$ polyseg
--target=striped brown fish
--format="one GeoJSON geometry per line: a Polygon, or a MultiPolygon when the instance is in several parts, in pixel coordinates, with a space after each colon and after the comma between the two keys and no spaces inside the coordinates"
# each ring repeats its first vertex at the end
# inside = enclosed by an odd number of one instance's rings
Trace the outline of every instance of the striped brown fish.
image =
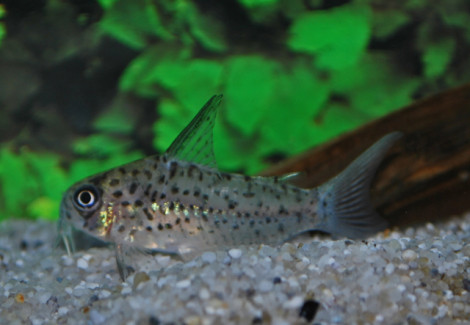
{"type": "Polygon", "coordinates": [[[401,135],[397,132],[386,135],[372,146],[353,162],[340,174],[323,185],[312,189],[302,189],[289,184],[290,177],[254,177],[221,172],[216,169],[212,145],[212,131],[218,106],[222,96],[214,96],[205,105],[192,121],[181,133],[163,155],[151,156],[85,179],[72,186],[64,195],[60,212],[59,231],[69,252],[73,250],[72,229],[77,229],[115,245],[118,270],[123,280],[129,274],[132,252],[137,250],[169,253],[189,257],[206,250],[254,243],[278,244],[299,234],[311,230],[319,230],[333,235],[354,238],[363,238],[386,228],[386,223],[372,208],[369,198],[369,184],[384,154],[401,135]]]}

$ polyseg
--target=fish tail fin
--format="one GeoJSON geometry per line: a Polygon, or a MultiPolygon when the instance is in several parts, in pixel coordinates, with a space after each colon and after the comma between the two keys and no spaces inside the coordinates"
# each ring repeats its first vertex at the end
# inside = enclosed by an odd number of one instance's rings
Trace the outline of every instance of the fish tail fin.
{"type": "Polygon", "coordinates": [[[388,223],[375,212],[370,200],[370,184],[380,163],[388,150],[402,135],[400,132],[393,132],[380,139],[355,160],[341,173],[323,185],[318,188],[320,214],[323,218],[322,224],[320,230],[330,233],[334,236],[354,238],[364,238],[385,229],[388,223]]]}

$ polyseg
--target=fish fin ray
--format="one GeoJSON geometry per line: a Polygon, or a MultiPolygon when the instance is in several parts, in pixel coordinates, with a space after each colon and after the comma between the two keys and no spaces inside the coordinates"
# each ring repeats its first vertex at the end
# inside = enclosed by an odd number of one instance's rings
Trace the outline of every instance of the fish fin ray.
{"type": "Polygon", "coordinates": [[[323,209],[323,213],[325,220],[320,230],[328,232],[334,236],[354,238],[364,238],[374,234],[386,228],[389,223],[377,214],[371,203],[369,190],[371,182],[380,163],[388,150],[402,135],[400,132],[393,132],[383,137],[374,144],[349,165],[343,172],[326,183],[319,188],[320,202],[319,209],[323,209]]]}
{"type": "Polygon", "coordinates": [[[222,95],[214,95],[201,109],[193,119],[183,130],[177,137],[166,151],[165,154],[170,157],[185,161],[203,165],[214,168],[218,167],[217,166],[213,148],[213,129],[217,113],[217,109],[222,99],[222,95]]]}

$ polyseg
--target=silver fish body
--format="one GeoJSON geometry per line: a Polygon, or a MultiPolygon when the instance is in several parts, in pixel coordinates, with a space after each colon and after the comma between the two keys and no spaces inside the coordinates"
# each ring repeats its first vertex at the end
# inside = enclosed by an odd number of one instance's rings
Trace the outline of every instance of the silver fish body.
{"type": "Polygon", "coordinates": [[[108,242],[115,243],[118,269],[123,280],[128,274],[129,256],[132,249],[157,251],[191,257],[205,250],[216,248],[227,248],[242,244],[278,244],[299,234],[311,230],[319,230],[338,236],[346,236],[352,238],[363,238],[385,228],[387,223],[375,213],[369,202],[369,184],[385,152],[400,137],[400,133],[391,133],[380,140],[353,162],[344,172],[318,188],[310,189],[301,189],[290,184],[288,178],[276,177],[254,177],[221,172],[214,168],[212,148],[212,129],[217,105],[220,101],[220,96],[214,96],[175,141],[164,155],[149,157],[88,178],[72,186],[65,194],[62,202],[59,229],[67,247],[73,244],[70,233],[72,228],[80,230],[108,242]]]}

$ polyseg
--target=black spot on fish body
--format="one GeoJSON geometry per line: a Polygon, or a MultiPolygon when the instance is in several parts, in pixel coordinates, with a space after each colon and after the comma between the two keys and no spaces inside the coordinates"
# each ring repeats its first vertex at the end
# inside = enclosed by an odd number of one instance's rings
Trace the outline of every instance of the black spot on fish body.
{"type": "Polygon", "coordinates": [[[132,183],[131,184],[129,190],[129,194],[133,195],[136,191],[138,186],[138,184],[134,182],[132,183]]]}
{"type": "Polygon", "coordinates": [[[134,204],[135,207],[142,207],[143,205],[143,201],[138,199],[138,200],[135,201],[134,204]]]}
{"type": "Polygon", "coordinates": [[[255,223],[255,222],[253,219],[249,221],[249,223],[250,227],[254,227],[255,223]]]}
{"type": "Polygon", "coordinates": [[[270,217],[266,217],[265,220],[267,224],[271,223],[271,221],[272,221],[270,217]]]}
{"type": "Polygon", "coordinates": [[[258,201],[257,206],[259,208],[261,208],[263,205],[263,201],[259,200],[261,201],[258,201]]]}
{"type": "Polygon", "coordinates": [[[237,207],[237,203],[236,201],[230,200],[228,203],[228,209],[235,209],[236,205],[237,207]]]}
{"type": "Polygon", "coordinates": [[[260,230],[259,229],[255,229],[254,233],[256,234],[254,235],[258,237],[260,234],[260,230]]]}
{"type": "Polygon", "coordinates": [[[144,170],[144,173],[148,180],[151,180],[152,176],[152,173],[148,170],[144,170]]]}
{"type": "Polygon", "coordinates": [[[114,187],[115,186],[116,186],[120,184],[120,180],[115,178],[113,179],[109,182],[109,185],[114,187]]]}
{"type": "Polygon", "coordinates": [[[156,155],[155,157],[154,155],[154,160],[158,162],[160,162],[160,158],[162,158],[158,155],[156,155]]]}
{"type": "Polygon", "coordinates": [[[126,174],[126,170],[125,169],[121,167],[121,168],[118,169],[118,171],[122,174],[126,174]]]}
{"type": "Polygon", "coordinates": [[[134,178],[135,177],[139,174],[140,174],[140,171],[136,169],[135,169],[133,170],[132,170],[131,174],[134,178]]]}
{"type": "Polygon", "coordinates": [[[163,184],[165,181],[165,175],[160,175],[159,180],[158,178],[158,183],[161,184],[163,184]]]}
{"type": "Polygon", "coordinates": [[[237,224],[233,224],[232,227],[233,230],[238,230],[239,229],[239,225],[237,224]]]}
{"type": "Polygon", "coordinates": [[[255,196],[255,193],[251,192],[246,192],[242,194],[245,198],[251,198],[255,196]]]}
{"type": "Polygon", "coordinates": [[[155,171],[158,167],[158,164],[156,163],[154,163],[152,167],[155,171]]]}
{"type": "Polygon", "coordinates": [[[163,225],[160,223],[159,222],[157,227],[159,231],[160,229],[160,231],[164,229],[163,225]]]}
{"type": "Polygon", "coordinates": [[[148,220],[150,220],[150,221],[154,219],[153,215],[149,212],[148,208],[144,208],[142,209],[148,220]]]}
{"type": "Polygon", "coordinates": [[[121,205],[125,207],[130,205],[129,201],[125,201],[121,202],[121,205]]]}
{"type": "Polygon", "coordinates": [[[168,208],[171,212],[172,211],[175,209],[175,203],[172,201],[170,201],[168,208]]]}
{"type": "Polygon", "coordinates": [[[172,186],[171,190],[172,194],[176,195],[177,193],[178,195],[179,189],[175,184],[174,186],[172,186]]]}
{"type": "Polygon", "coordinates": [[[173,160],[170,164],[169,173],[169,179],[172,179],[175,175],[178,167],[178,163],[174,161],[173,160]]]}
{"type": "Polygon", "coordinates": [[[147,231],[152,232],[152,230],[153,230],[151,226],[147,226],[146,229],[147,231]]]}
{"type": "Polygon", "coordinates": [[[199,197],[200,193],[200,189],[198,188],[197,187],[194,191],[193,196],[195,197],[199,197]]]}
{"type": "Polygon", "coordinates": [[[186,175],[190,178],[194,177],[193,176],[194,169],[195,170],[199,169],[196,167],[198,166],[196,166],[192,164],[191,164],[188,169],[188,175],[186,175]]]}
{"type": "Polygon", "coordinates": [[[278,214],[288,214],[288,212],[283,205],[280,205],[279,209],[278,214]]]}
{"type": "Polygon", "coordinates": [[[125,226],[124,225],[120,225],[118,228],[118,232],[122,233],[123,232],[125,231],[125,226]]]}
{"type": "Polygon", "coordinates": [[[161,199],[165,199],[166,198],[166,194],[165,193],[161,193],[160,198],[161,199]]]}
{"type": "Polygon", "coordinates": [[[202,197],[204,201],[208,201],[209,200],[209,196],[207,194],[203,194],[203,196],[202,197]]]}
{"type": "Polygon", "coordinates": [[[158,193],[158,191],[155,191],[152,193],[151,200],[153,203],[156,202],[158,193]]]}
{"type": "Polygon", "coordinates": [[[220,196],[220,190],[215,189],[214,192],[214,193],[216,196],[220,196]]]}
{"type": "Polygon", "coordinates": [[[109,172],[106,172],[102,174],[91,179],[90,180],[89,182],[94,185],[97,186],[98,186],[104,181],[105,181],[109,172]]]}
{"type": "Polygon", "coordinates": [[[199,181],[201,181],[202,183],[203,179],[203,173],[204,172],[200,171],[199,176],[199,181]]]}
{"type": "Polygon", "coordinates": [[[284,232],[284,224],[283,223],[279,223],[278,227],[278,231],[282,233],[284,232]]]}
{"type": "Polygon", "coordinates": [[[135,219],[136,217],[137,216],[133,213],[129,215],[130,220],[131,219],[135,219]]]}
{"type": "Polygon", "coordinates": [[[146,196],[149,196],[152,185],[153,184],[148,184],[144,192],[145,197],[146,196]]]}
{"type": "Polygon", "coordinates": [[[247,175],[245,175],[244,178],[245,181],[248,182],[252,180],[252,177],[247,175]]]}
{"type": "Polygon", "coordinates": [[[187,189],[185,189],[182,194],[185,195],[187,195],[191,192],[187,189]]]}
{"type": "Polygon", "coordinates": [[[179,225],[181,222],[181,218],[178,217],[175,221],[175,225],[179,225]]]}
{"type": "Polygon", "coordinates": [[[185,217],[184,221],[186,222],[184,223],[190,223],[190,218],[189,217],[185,217]]]}
{"type": "Polygon", "coordinates": [[[220,173],[220,175],[223,179],[224,178],[229,181],[233,178],[232,177],[230,174],[226,173],[220,173]]]}
{"type": "Polygon", "coordinates": [[[117,199],[121,197],[123,195],[122,191],[116,191],[112,193],[112,196],[117,199]]]}

